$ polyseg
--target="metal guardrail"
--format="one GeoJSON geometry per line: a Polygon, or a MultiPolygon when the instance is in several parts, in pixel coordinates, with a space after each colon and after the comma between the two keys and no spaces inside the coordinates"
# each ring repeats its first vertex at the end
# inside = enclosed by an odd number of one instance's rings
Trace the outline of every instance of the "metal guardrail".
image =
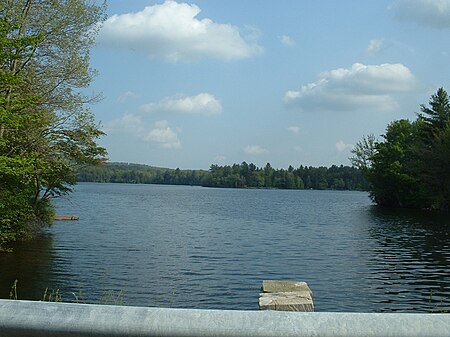
{"type": "Polygon", "coordinates": [[[250,337],[276,336],[285,337],[295,336],[300,337],[363,337],[388,336],[397,337],[421,336],[450,337],[450,314],[417,314],[395,313],[380,314],[360,313],[308,313],[273,311],[194,310],[188,309],[174,309],[58,303],[6,300],[0,300],[0,337],[18,336],[22,337],[33,336],[57,337],[120,336],[201,337],[205,336],[250,337]]]}

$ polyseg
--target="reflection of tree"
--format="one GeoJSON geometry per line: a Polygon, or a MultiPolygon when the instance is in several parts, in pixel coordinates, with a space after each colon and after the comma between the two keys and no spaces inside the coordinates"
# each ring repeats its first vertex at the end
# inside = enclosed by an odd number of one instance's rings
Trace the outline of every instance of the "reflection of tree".
{"type": "Polygon", "coordinates": [[[376,207],[371,207],[370,212],[374,225],[370,230],[370,234],[386,247],[392,248],[392,246],[406,249],[409,251],[400,250],[396,253],[402,254],[404,252],[411,255],[419,260],[426,260],[430,262],[434,262],[440,265],[445,265],[449,263],[450,241],[450,233],[448,216],[440,213],[410,210],[404,210],[384,209],[376,207]]]}
{"type": "Polygon", "coordinates": [[[432,292],[434,302],[441,302],[448,305],[450,294],[450,275],[449,271],[450,257],[450,230],[447,217],[443,214],[428,212],[405,210],[382,209],[374,207],[369,210],[370,222],[369,233],[376,245],[368,254],[372,255],[369,260],[373,271],[377,275],[374,281],[381,283],[378,290],[388,296],[388,300],[384,299],[381,303],[390,303],[386,306],[394,310],[397,306],[399,310],[428,309],[431,305],[429,301],[432,292]]]}
{"type": "Polygon", "coordinates": [[[12,253],[0,254],[0,298],[9,298],[9,292],[13,284],[14,280],[18,280],[17,288],[18,292],[18,299],[31,299],[35,300],[42,299],[45,289],[50,286],[50,282],[53,272],[54,262],[53,237],[48,234],[39,235],[35,240],[24,243],[16,243],[12,253]]]}

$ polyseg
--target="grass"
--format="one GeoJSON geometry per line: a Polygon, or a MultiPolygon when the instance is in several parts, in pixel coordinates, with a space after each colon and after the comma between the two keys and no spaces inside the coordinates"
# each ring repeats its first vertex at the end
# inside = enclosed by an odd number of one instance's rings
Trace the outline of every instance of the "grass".
{"type": "Polygon", "coordinates": [[[13,284],[10,291],[10,299],[18,300],[16,299],[18,299],[17,292],[17,286],[18,280],[16,279],[13,284]]]}
{"type": "MultiPolygon", "coordinates": [[[[63,299],[62,292],[58,289],[52,289],[46,288],[42,297],[41,302],[55,302],[80,303],[86,304],[84,295],[81,289],[76,293],[70,292],[73,297],[72,301],[66,301],[63,299]]],[[[117,291],[103,287],[103,291],[98,303],[102,305],[125,305],[125,291],[123,290],[117,291]]],[[[16,279],[11,287],[9,295],[10,299],[14,300],[18,300],[18,280],[16,279]]]]}
{"type": "Polygon", "coordinates": [[[450,307],[447,306],[446,308],[442,299],[440,302],[433,305],[433,293],[431,289],[430,292],[429,303],[432,308],[430,311],[430,313],[450,313],[450,307]]]}

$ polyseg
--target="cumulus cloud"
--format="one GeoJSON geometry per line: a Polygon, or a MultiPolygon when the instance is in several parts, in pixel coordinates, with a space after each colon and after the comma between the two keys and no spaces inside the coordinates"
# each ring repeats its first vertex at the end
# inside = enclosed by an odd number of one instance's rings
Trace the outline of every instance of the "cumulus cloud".
{"type": "Polygon", "coordinates": [[[298,90],[291,90],[286,92],[284,100],[287,106],[302,110],[317,111],[321,110],[342,111],[351,111],[363,109],[365,110],[388,111],[395,109],[397,104],[392,95],[398,93],[411,91],[415,85],[415,77],[407,67],[402,64],[365,65],[360,63],[356,63],[347,69],[341,68],[324,72],[319,75],[319,79],[315,82],[304,85],[298,90]]]}
{"type": "MultiPolygon", "coordinates": [[[[181,143],[178,137],[178,133],[173,129],[169,125],[169,124],[166,120],[162,120],[155,123],[155,127],[146,134],[142,139],[149,141],[157,142],[161,147],[171,149],[177,149],[181,148],[181,143]]],[[[178,132],[181,130],[177,130],[178,132]]]]}
{"type": "Polygon", "coordinates": [[[212,95],[208,93],[202,93],[192,96],[187,96],[180,94],[173,96],[166,97],[157,103],[149,103],[142,106],[141,109],[146,112],[163,112],[189,114],[208,116],[216,115],[221,113],[222,109],[221,103],[212,95]]]}
{"type": "Polygon", "coordinates": [[[351,144],[347,144],[340,140],[335,145],[337,151],[342,152],[344,151],[353,149],[353,145],[351,144]]]}
{"type": "Polygon", "coordinates": [[[144,131],[143,127],[143,123],[140,117],[130,113],[126,113],[120,117],[105,124],[104,128],[106,133],[121,133],[140,134],[144,131]]]}
{"type": "Polygon", "coordinates": [[[390,8],[395,14],[396,18],[402,21],[413,22],[419,25],[434,28],[438,28],[442,29],[446,28],[450,28],[450,0],[398,0],[393,2],[390,8]]]}
{"type": "Polygon", "coordinates": [[[382,39],[374,39],[370,40],[369,44],[366,50],[366,53],[370,55],[374,55],[379,53],[383,48],[384,50],[384,40],[382,39]]]}
{"type": "Polygon", "coordinates": [[[172,129],[166,120],[158,121],[150,128],[144,122],[141,117],[130,113],[125,113],[124,115],[106,124],[104,129],[109,133],[124,133],[143,141],[150,142],[156,142],[160,147],[170,149],[176,149],[181,148],[181,143],[177,135],[181,132],[180,128],[172,129]]]}
{"type": "Polygon", "coordinates": [[[288,131],[293,133],[298,134],[300,131],[300,127],[296,126],[291,126],[287,128],[288,131]]]}
{"type": "Polygon", "coordinates": [[[196,18],[201,10],[196,4],[180,3],[173,1],[165,1],[164,3],[145,7],[142,11],[111,16],[103,24],[99,33],[99,41],[101,45],[117,48],[124,48],[144,53],[151,57],[161,58],[169,62],[176,62],[183,61],[188,62],[206,57],[227,60],[234,60],[248,58],[260,54],[262,50],[255,39],[257,35],[253,29],[248,36],[244,36],[239,28],[230,24],[217,23],[207,18],[201,20],[196,18]]]}
{"type": "Polygon", "coordinates": [[[280,42],[284,45],[290,47],[294,47],[296,44],[296,42],[290,37],[286,35],[282,35],[280,38],[280,42]]]}
{"type": "Polygon", "coordinates": [[[257,155],[267,153],[268,151],[268,150],[258,145],[249,145],[245,147],[244,147],[243,151],[247,154],[253,155],[257,155]]]}

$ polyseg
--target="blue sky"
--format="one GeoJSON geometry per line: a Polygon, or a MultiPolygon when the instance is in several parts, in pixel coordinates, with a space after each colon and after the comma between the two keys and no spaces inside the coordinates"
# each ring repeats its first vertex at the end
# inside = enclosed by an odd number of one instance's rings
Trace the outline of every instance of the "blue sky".
{"type": "Polygon", "coordinates": [[[207,169],[213,163],[222,165],[247,161],[263,167],[268,161],[276,168],[304,165],[349,165],[351,147],[366,134],[381,135],[389,122],[403,118],[414,119],[422,104],[441,86],[450,90],[450,0],[331,1],[201,0],[190,1],[110,0],[108,4],[108,20],[103,24],[91,56],[92,67],[99,73],[89,90],[103,93],[104,99],[91,108],[107,135],[100,140],[101,145],[107,147],[111,161],[141,163],[163,167],[190,169],[207,169]]]}

